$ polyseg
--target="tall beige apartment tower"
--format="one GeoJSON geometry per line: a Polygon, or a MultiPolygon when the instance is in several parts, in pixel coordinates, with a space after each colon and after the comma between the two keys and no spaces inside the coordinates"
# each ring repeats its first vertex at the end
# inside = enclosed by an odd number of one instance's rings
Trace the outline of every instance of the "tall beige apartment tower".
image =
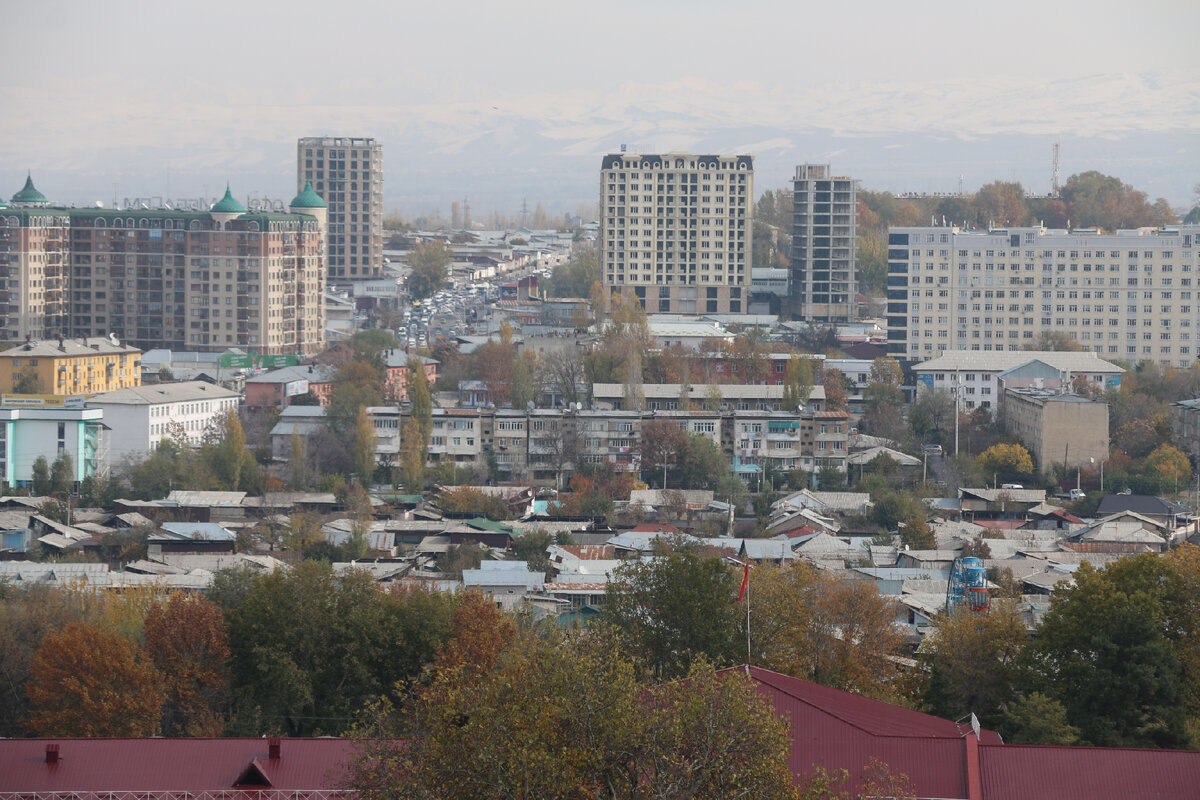
{"type": "Polygon", "coordinates": [[[620,153],[603,156],[600,199],[600,254],[602,281],[612,291],[634,293],[649,313],[743,313],[747,310],[751,280],[753,189],[753,157],[749,155],[698,155],[679,153],[656,155],[620,153]]]}
{"type": "Polygon", "coordinates": [[[383,258],[382,145],[373,138],[353,137],[305,137],[298,140],[297,190],[302,191],[307,182],[311,182],[313,190],[324,199],[328,207],[327,255],[329,280],[336,283],[381,277],[383,258]]]}
{"type": "Polygon", "coordinates": [[[227,189],[224,197],[208,209],[54,207],[28,182],[8,204],[0,203],[0,340],[64,338],[84,340],[112,336],[143,349],[159,348],[219,352],[235,347],[263,354],[310,356],[324,349],[326,268],[324,258],[325,202],[308,186],[290,202],[287,213],[249,210],[227,189]]]}

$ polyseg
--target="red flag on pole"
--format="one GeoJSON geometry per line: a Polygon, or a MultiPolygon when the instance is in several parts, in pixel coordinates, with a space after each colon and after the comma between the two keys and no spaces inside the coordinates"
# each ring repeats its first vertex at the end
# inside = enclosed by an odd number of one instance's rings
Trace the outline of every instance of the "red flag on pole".
{"type": "Polygon", "coordinates": [[[749,565],[748,561],[744,565],[744,574],[743,579],[738,596],[738,602],[742,603],[748,587],[749,579],[749,565]]]}

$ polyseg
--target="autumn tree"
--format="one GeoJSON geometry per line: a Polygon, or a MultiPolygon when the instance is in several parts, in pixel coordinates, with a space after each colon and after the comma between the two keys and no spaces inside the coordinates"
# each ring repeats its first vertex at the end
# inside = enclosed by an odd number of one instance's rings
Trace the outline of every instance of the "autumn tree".
{"type": "Polygon", "coordinates": [[[1070,334],[1065,331],[1053,329],[1047,329],[1039,332],[1034,339],[1026,344],[1022,349],[1030,351],[1046,351],[1079,352],[1084,349],[1070,334]]]}
{"type": "Polygon", "coordinates": [[[785,374],[785,409],[791,410],[801,405],[808,403],[814,384],[813,360],[803,356],[794,356],[789,360],[785,374]]]}
{"type": "Polygon", "coordinates": [[[420,494],[424,487],[424,472],[426,449],[420,425],[415,417],[411,417],[405,424],[402,433],[400,451],[401,481],[409,492],[420,494]]]}
{"type": "Polygon", "coordinates": [[[452,489],[445,489],[438,493],[436,500],[437,506],[445,513],[463,514],[467,513],[487,517],[494,520],[505,520],[511,516],[508,507],[500,497],[485,493],[477,488],[464,486],[452,489]]]}
{"type": "Polygon", "coordinates": [[[583,360],[575,348],[560,348],[547,353],[542,360],[542,374],[546,382],[550,384],[557,395],[561,397],[565,406],[583,400],[580,387],[584,379],[584,367],[583,360]]]}
{"type": "Polygon", "coordinates": [[[375,448],[376,442],[373,424],[365,407],[361,407],[358,412],[355,428],[354,463],[356,475],[360,484],[368,488],[372,484],[376,463],[375,448]]]}
{"type": "Polygon", "coordinates": [[[679,460],[680,489],[716,489],[720,480],[730,469],[729,463],[721,449],[712,439],[701,433],[687,433],[679,460]]]}
{"type": "Polygon", "coordinates": [[[903,636],[894,623],[896,604],[867,584],[823,573],[804,563],[788,567],[764,566],[751,570],[750,579],[753,662],[771,669],[849,691],[882,699],[893,699],[898,695],[894,684],[895,658],[904,652],[903,636]]]}
{"type": "Polygon", "coordinates": [[[685,681],[645,688],[637,682],[635,670],[612,635],[604,629],[565,631],[549,628],[540,635],[524,635],[503,651],[492,670],[483,674],[469,665],[440,668],[400,715],[390,704],[378,705],[362,716],[354,731],[359,753],[351,768],[352,784],[366,800],[428,797],[428,787],[437,787],[440,796],[460,798],[531,797],[688,797],[704,800],[733,797],[793,798],[788,758],[789,742],[786,727],[744,673],[717,673],[708,665],[697,665],[685,681]]]}
{"type": "Polygon", "coordinates": [[[0,677],[0,735],[10,739],[28,734],[25,724],[29,702],[25,687],[32,677],[32,662],[47,635],[61,630],[71,623],[85,621],[90,617],[90,597],[82,593],[62,591],[57,588],[34,582],[20,586],[0,580],[0,677]]]}
{"type": "Polygon", "coordinates": [[[1155,213],[1145,194],[1124,183],[1118,178],[1095,171],[1088,171],[1070,176],[1060,190],[1060,196],[1066,205],[1067,215],[1074,227],[1100,227],[1111,231],[1120,228],[1134,228],[1155,224],[1155,213]]]}
{"type": "Polygon", "coordinates": [[[512,617],[499,610],[495,604],[478,591],[468,591],[461,594],[455,607],[450,635],[438,656],[435,665],[436,670],[464,669],[482,675],[492,670],[503,653],[513,642],[517,634],[517,627],[512,617]]]}
{"type": "Polygon", "coordinates": [[[849,394],[845,376],[839,369],[828,367],[823,370],[822,382],[825,392],[825,409],[831,411],[843,411],[847,409],[849,394]]]}
{"type": "Polygon", "coordinates": [[[691,662],[701,654],[717,664],[734,663],[739,653],[737,633],[742,610],[735,602],[739,580],[719,558],[702,556],[687,550],[680,550],[654,560],[625,562],[614,572],[602,618],[620,630],[632,655],[651,672],[665,679],[685,674],[691,662]]]}
{"type": "Polygon", "coordinates": [[[989,474],[996,474],[1002,479],[1006,477],[1026,477],[1033,474],[1033,464],[1031,456],[1026,448],[1018,444],[997,444],[989,448],[980,455],[978,459],[981,467],[989,474]]]}
{"type": "Polygon", "coordinates": [[[1160,445],[1147,455],[1145,461],[1145,470],[1157,477],[1163,486],[1171,487],[1176,492],[1190,483],[1192,475],[1191,465],[1187,456],[1177,448],[1170,444],[1165,443],[1160,445]]]}
{"type": "Polygon", "coordinates": [[[687,433],[670,419],[652,419],[643,424],[641,435],[641,467],[647,471],[662,470],[662,481],[661,488],[666,488],[668,467],[679,462],[687,447],[687,433]]]}
{"type": "Polygon", "coordinates": [[[31,665],[32,678],[27,687],[30,704],[28,726],[40,737],[141,737],[157,735],[160,730],[162,709],[165,699],[159,676],[150,659],[131,641],[105,628],[85,623],[71,623],[61,630],[46,636],[31,665]]]}
{"type": "Polygon", "coordinates": [[[229,667],[230,649],[222,611],[215,603],[202,597],[176,594],[164,605],[155,605],[146,617],[144,630],[146,650],[162,676],[166,696],[162,719],[162,734],[166,736],[191,736],[212,737],[221,735],[228,711],[229,667]]]}
{"type": "Polygon", "coordinates": [[[965,608],[940,616],[931,635],[927,637],[920,652],[920,661],[929,678],[923,693],[923,703],[932,713],[951,719],[960,719],[973,711],[985,726],[996,727],[1004,721],[1004,710],[1014,697],[1019,653],[1028,640],[1023,620],[1013,602],[993,601],[986,613],[975,613],[965,608]]]}

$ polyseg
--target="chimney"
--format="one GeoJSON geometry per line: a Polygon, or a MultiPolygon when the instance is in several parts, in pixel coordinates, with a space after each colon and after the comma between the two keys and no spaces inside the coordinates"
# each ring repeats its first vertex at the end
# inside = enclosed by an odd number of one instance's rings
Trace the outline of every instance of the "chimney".
{"type": "Polygon", "coordinates": [[[58,349],[65,352],[64,338],[60,333],[57,337],[58,343],[58,349]]]}
{"type": "Polygon", "coordinates": [[[281,746],[281,742],[279,738],[272,738],[268,740],[269,748],[269,759],[274,760],[278,760],[281,756],[280,752],[281,746]]]}
{"type": "Polygon", "coordinates": [[[56,764],[59,760],[59,744],[47,744],[45,752],[45,763],[50,764],[56,764]]]}

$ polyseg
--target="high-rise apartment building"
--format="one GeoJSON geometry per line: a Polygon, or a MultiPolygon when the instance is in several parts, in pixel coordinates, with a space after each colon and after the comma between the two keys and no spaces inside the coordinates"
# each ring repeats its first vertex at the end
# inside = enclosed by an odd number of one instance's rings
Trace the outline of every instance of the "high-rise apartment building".
{"type": "Polygon", "coordinates": [[[600,203],[600,257],[602,281],[609,290],[633,292],[650,313],[741,313],[747,310],[751,280],[753,189],[753,157],[749,155],[699,155],[672,153],[661,155],[607,154],[602,161],[600,203]]]}
{"type": "Polygon", "coordinates": [[[213,351],[237,347],[265,354],[313,355],[323,349],[325,338],[324,201],[308,186],[292,202],[288,213],[249,211],[229,192],[209,210],[54,208],[42,197],[31,200],[30,181],[7,208],[0,208],[0,336],[10,341],[114,335],[142,349],[160,348],[213,351]]]}
{"type": "Polygon", "coordinates": [[[791,313],[794,319],[823,323],[850,322],[856,317],[855,300],[857,288],[855,267],[857,182],[850,178],[832,176],[830,165],[805,164],[797,166],[793,186],[793,229],[789,294],[791,313]]]}
{"type": "Polygon", "coordinates": [[[1168,366],[1189,366],[1200,353],[1200,291],[1200,225],[1159,229],[1147,228],[1103,234],[1093,229],[1068,231],[1031,227],[973,231],[950,227],[895,227],[889,229],[888,274],[888,351],[897,358],[926,360],[948,350],[988,351],[1021,349],[1046,330],[1066,333],[1086,349],[1110,359],[1147,360],[1168,366]]]}
{"type": "Polygon", "coordinates": [[[383,251],[383,194],[382,145],[373,138],[349,137],[304,137],[298,141],[298,191],[308,182],[328,205],[328,277],[332,283],[376,278],[382,275],[383,251]]]}

